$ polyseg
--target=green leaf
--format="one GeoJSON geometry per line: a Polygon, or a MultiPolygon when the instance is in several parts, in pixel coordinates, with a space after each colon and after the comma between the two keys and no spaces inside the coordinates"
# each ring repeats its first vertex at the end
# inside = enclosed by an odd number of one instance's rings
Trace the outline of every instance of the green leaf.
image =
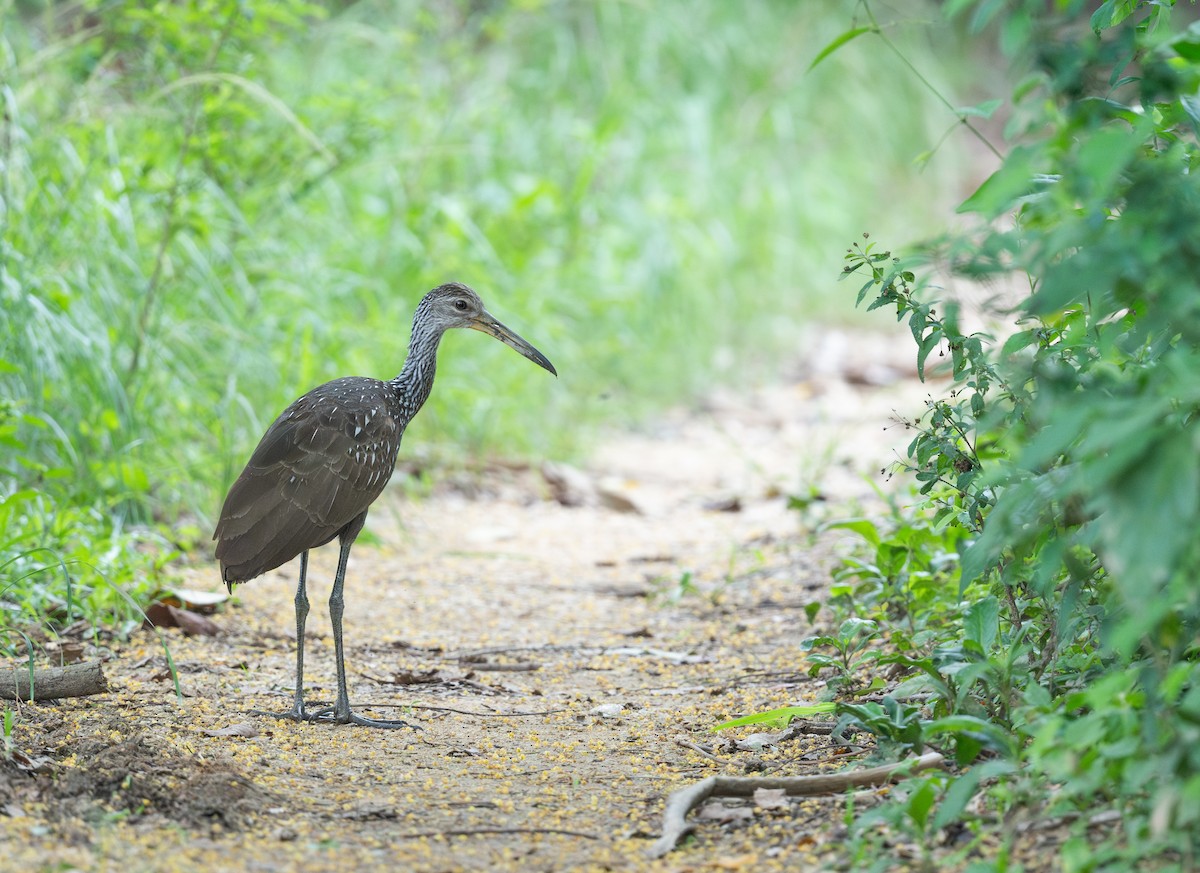
{"type": "Polygon", "coordinates": [[[1197,458],[1196,440],[1192,432],[1166,430],[1156,434],[1157,439],[1145,441],[1143,452],[1124,470],[1116,474],[1105,502],[1107,510],[1098,521],[1108,542],[1107,563],[1116,576],[1139,579],[1138,585],[1153,586],[1166,580],[1181,553],[1194,541],[1194,529],[1186,520],[1196,519],[1200,511],[1200,462],[1197,458]]]}
{"type": "Polygon", "coordinates": [[[1200,62],[1200,42],[1195,42],[1188,40],[1181,40],[1171,44],[1171,47],[1183,58],[1193,63],[1200,62]]]}
{"type": "Polygon", "coordinates": [[[992,760],[971,769],[953,780],[943,796],[942,801],[932,821],[931,830],[939,831],[954,821],[959,819],[982,781],[1011,773],[1014,768],[1008,761],[992,760]]]}
{"type": "Polygon", "coordinates": [[[1142,147],[1148,130],[1130,129],[1119,121],[1094,134],[1083,142],[1078,153],[1078,172],[1087,182],[1088,188],[1102,197],[1106,196],[1113,184],[1129,162],[1142,147]]]}
{"type": "Polygon", "coordinates": [[[878,546],[881,540],[878,530],[874,522],[865,518],[854,518],[831,522],[823,526],[823,530],[845,529],[857,533],[873,546],[878,546]]]}
{"type": "Polygon", "coordinates": [[[39,492],[33,489],[21,489],[1,499],[0,500],[0,509],[14,507],[20,504],[32,502],[39,497],[39,492]]]}
{"type": "Polygon", "coordinates": [[[1027,299],[1025,306],[1027,312],[1036,316],[1044,316],[1062,311],[1071,305],[1087,299],[1089,294],[1096,295],[1108,292],[1114,279],[1112,262],[1109,258],[1089,250],[1085,250],[1045,268],[1044,276],[1036,292],[1027,299]]]}
{"type": "Polygon", "coordinates": [[[960,116],[970,116],[984,118],[984,119],[991,118],[994,113],[1004,102],[1002,99],[993,99],[971,106],[955,108],[955,112],[960,116]]]}
{"type": "Polygon", "coordinates": [[[1004,343],[1001,350],[1001,357],[1006,358],[1031,345],[1038,342],[1038,335],[1036,330],[1024,330],[1011,335],[1004,343]]]}
{"type": "Polygon", "coordinates": [[[715,732],[729,728],[755,724],[769,724],[784,727],[793,719],[831,713],[836,710],[837,704],[830,702],[803,706],[791,706],[760,713],[725,722],[714,726],[711,730],[715,732]]]}
{"type": "Polygon", "coordinates": [[[938,719],[925,726],[925,736],[929,737],[942,733],[969,733],[980,739],[986,746],[1008,757],[1012,757],[1014,750],[1014,738],[1008,731],[990,722],[974,716],[958,714],[938,719]]]}
{"type": "Polygon", "coordinates": [[[936,798],[936,794],[931,779],[927,778],[921,781],[920,787],[910,796],[906,805],[907,813],[914,823],[923,831],[936,798]]]}
{"type": "Polygon", "coordinates": [[[994,173],[965,201],[956,209],[960,213],[979,213],[989,218],[993,218],[1014,207],[1017,200],[1034,192],[1035,151],[1028,147],[1018,147],[1010,153],[999,170],[994,173]]]}
{"type": "Polygon", "coordinates": [[[1180,104],[1192,125],[1193,132],[1200,134],[1200,99],[1194,96],[1185,95],[1180,96],[1180,104]]]}
{"type": "Polygon", "coordinates": [[[984,746],[978,736],[967,732],[954,733],[954,751],[955,763],[961,767],[967,766],[976,760],[984,746]]]}
{"type": "Polygon", "coordinates": [[[809,66],[808,70],[810,71],[839,48],[863,34],[876,31],[874,27],[859,27],[846,31],[838,36],[823,48],[809,66]]]}
{"type": "Polygon", "coordinates": [[[968,606],[964,616],[964,631],[967,639],[976,642],[985,655],[990,651],[998,635],[999,625],[999,602],[995,596],[990,595],[968,606]]]}
{"type": "Polygon", "coordinates": [[[1093,31],[1097,34],[1122,22],[1137,9],[1139,0],[1106,0],[1091,17],[1089,23],[1093,31]]]}
{"type": "Polygon", "coordinates": [[[951,19],[969,8],[974,4],[975,0],[947,0],[943,9],[943,14],[947,19],[951,19]]]}
{"type": "Polygon", "coordinates": [[[917,368],[918,377],[921,381],[925,381],[925,364],[928,357],[940,344],[944,338],[943,331],[939,328],[933,328],[918,341],[917,368]]]}

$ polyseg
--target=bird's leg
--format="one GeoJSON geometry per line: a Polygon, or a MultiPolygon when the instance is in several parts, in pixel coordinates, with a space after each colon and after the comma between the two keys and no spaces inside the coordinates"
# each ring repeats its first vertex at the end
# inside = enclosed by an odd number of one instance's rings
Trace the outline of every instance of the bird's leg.
{"type": "Polygon", "coordinates": [[[305,631],[306,618],[309,611],[309,601],[306,594],[306,578],[308,558],[308,551],[303,551],[300,557],[299,579],[295,597],[296,632],[297,646],[294,703],[292,710],[281,713],[272,713],[255,710],[256,714],[271,715],[275,717],[300,721],[307,720],[309,717],[305,710],[303,698],[303,674],[305,631]]]}
{"type": "Polygon", "coordinates": [[[365,513],[345,528],[340,536],[341,551],[329,603],[329,608],[334,639],[338,687],[335,705],[332,709],[323,709],[309,716],[313,720],[331,720],[340,724],[353,724],[370,727],[391,728],[408,727],[408,723],[398,720],[378,720],[356,715],[350,708],[345,668],[342,625],[344,606],[343,588],[345,572],[351,547],[365,520],[365,513]]]}
{"type": "Polygon", "coordinates": [[[306,592],[306,575],[308,559],[308,551],[304,551],[301,556],[299,580],[295,598],[296,631],[297,647],[294,706],[290,715],[297,720],[304,720],[306,716],[303,698],[303,678],[305,631],[306,618],[309,610],[309,602],[306,592]]]}
{"type": "Polygon", "coordinates": [[[348,723],[351,712],[349,704],[344,659],[343,628],[344,598],[343,594],[345,570],[347,565],[350,548],[352,544],[347,538],[343,538],[340,543],[341,547],[336,574],[329,601],[329,609],[335,645],[335,650],[337,681],[337,695],[334,710],[334,718],[339,723],[348,723]]]}

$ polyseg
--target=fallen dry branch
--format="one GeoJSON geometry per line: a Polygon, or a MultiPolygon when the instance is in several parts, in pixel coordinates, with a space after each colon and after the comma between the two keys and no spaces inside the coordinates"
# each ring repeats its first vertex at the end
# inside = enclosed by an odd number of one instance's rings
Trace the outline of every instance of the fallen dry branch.
{"type": "Polygon", "coordinates": [[[940,753],[929,753],[916,758],[912,758],[893,764],[861,770],[811,776],[767,778],[714,776],[672,793],[668,799],[665,811],[662,836],[648,849],[649,857],[656,858],[664,856],[674,848],[680,839],[695,827],[685,819],[689,813],[710,797],[750,797],[759,789],[782,789],[790,796],[806,796],[841,792],[848,788],[882,784],[914,772],[939,766],[944,758],[940,753]]]}
{"type": "Polygon", "coordinates": [[[376,708],[400,708],[451,713],[482,718],[515,718],[544,716],[569,711],[564,708],[536,711],[490,712],[479,712],[443,706],[415,704],[392,705],[386,704],[372,704],[376,708]]]}
{"type": "Polygon", "coordinates": [[[712,749],[701,745],[683,737],[676,737],[675,740],[676,745],[693,751],[717,763],[724,763],[713,751],[712,749]]]}
{"type": "Polygon", "coordinates": [[[592,840],[600,839],[595,835],[583,832],[554,828],[533,828],[513,827],[509,828],[501,827],[489,828],[478,828],[434,830],[404,833],[392,837],[398,839],[418,839],[457,836],[516,835],[561,835],[577,837],[592,840]]]}
{"type": "Polygon", "coordinates": [[[32,671],[32,681],[29,668],[21,668],[0,672],[0,698],[30,701],[42,701],[70,697],[88,696],[108,691],[107,683],[99,661],[55,667],[41,668],[32,671]]]}

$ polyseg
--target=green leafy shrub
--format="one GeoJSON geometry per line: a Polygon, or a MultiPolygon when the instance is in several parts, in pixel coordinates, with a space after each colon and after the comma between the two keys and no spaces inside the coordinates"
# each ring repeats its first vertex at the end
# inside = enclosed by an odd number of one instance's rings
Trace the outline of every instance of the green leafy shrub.
{"type": "Polygon", "coordinates": [[[1063,849],[1066,869],[1123,869],[1151,858],[1165,868],[1191,867],[1200,851],[1200,586],[1200,295],[1200,186],[1195,171],[1200,153],[1200,28],[1180,22],[1173,3],[1108,2],[1093,12],[1083,3],[951,3],[947,13],[967,18],[969,31],[997,35],[1020,75],[1005,128],[1012,145],[998,168],[959,209],[981,220],[904,261],[866,241],[849,249],[844,277],[863,276],[859,303],[893,310],[912,332],[922,376],[933,361],[943,363],[954,383],[916,422],[902,471],[912,476],[921,499],[884,534],[857,521],[872,558],[847,561],[838,578],[863,580],[833,605],[840,611],[909,625],[874,662],[901,666],[909,675],[881,704],[841,703],[843,721],[904,749],[952,742],[958,763],[1004,761],[968,783],[922,776],[900,793],[923,814],[899,806],[875,814],[930,839],[928,811],[937,795],[953,814],[935,817],[944,825],[965,815],[965,798],[986,786],[988,802],[1004,811],[1033,806],[1036,815],[1079,814],[1077,834],[1063,849]],[[969,330],[961,302],[924,284],[931,263],[979,285],[1009,289],[999,333],[969,330]],[[939,560],[941,593],[917,590],[897,570],[939,560]],[[1121,828],[1087,831],[1087,823],[1105,809],[1120,812],[1121,828]],[[919,536],[916,558],[887,545],[919,536]],[[916,696],[925,702],[919,711],[898,702],[916,696]]]}

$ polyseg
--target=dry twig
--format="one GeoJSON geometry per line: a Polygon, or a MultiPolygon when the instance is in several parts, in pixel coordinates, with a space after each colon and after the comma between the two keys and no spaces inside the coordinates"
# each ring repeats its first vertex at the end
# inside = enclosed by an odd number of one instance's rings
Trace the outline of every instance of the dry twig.
{"type": "Polygon", "coordinates": [[[551,828],[515,828],[479,828],[435,830],[413,832],[395,835],[394,839],[418,839],[435,837],[494,835],[533,834],[545,835],[552,834],[570,836],[593,840],[599,839],[596,835],[563,829],[551,828]]]}
{"type": "Polygon", "coordinates": [[[0,674],[0,698],[41,701],[98,694],[108,690],[106,680],[98,661],[55,667],[42,668],[31,671],[27,668],[14,669],[0,674]]]}
{"type": "Polygon", "coordinates": [[[657,858],[668,854],[683,836],[690,832],[694,826],[686,821],[686,815],[710,797],[749,797],[758,789],[782,789],[790,796],[807,796],[840,792],[851,787],[882,784],[913,772],[938,766],[943,762],[943,756],[938,753],[929,753],[918,757],[892,764],[862,770],[812,776],[768,778],[714,776],[674,792],[668,799],[664,815],[663,834],[648,851],[650,857],[657,858]]]}
{"type": "Polygon", "coordinates": [[[683,737],[676,737],[674,741],[677,745],[695,752],[709,759],[718,763],[723,763],[722,759],[715,755],[711,749],[689,740],[683,737]]]}

